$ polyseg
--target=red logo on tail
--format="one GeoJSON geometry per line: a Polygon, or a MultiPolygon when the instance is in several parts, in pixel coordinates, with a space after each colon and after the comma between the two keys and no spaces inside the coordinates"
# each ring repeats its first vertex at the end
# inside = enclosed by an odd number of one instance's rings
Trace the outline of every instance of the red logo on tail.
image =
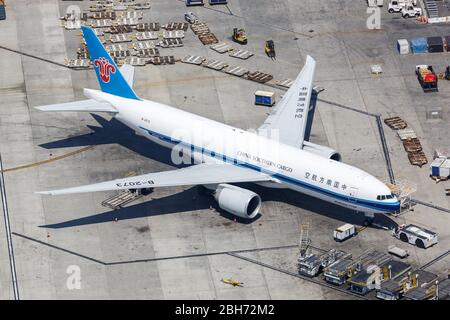
{"type": "Polygon", "coordinates": [[[110,73],[114,73],[116,72],[116,68],[105,58],[104,57],[100,57],[99,59],[94,60],[94,65],[95,67],[99,67],[99,72],[101,80],[105,83],[108,83],[110,80],[110,73]]]}

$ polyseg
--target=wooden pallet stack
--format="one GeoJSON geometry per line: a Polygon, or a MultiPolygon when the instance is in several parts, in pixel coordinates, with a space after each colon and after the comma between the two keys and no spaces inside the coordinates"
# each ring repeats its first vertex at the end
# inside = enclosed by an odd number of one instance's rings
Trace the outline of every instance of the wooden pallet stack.
{"type": "Polygon", "coordinates": [[[392,129],[396,131],[403,144],[404,148],[407,153],[408,158],[411,164],[421,167],[428,162],[427,158],[424,152],[419,139],[413,130],[407,127],[407,123],[402,119],[399,116],[384,119],[385,124],[387,125],[392,129]]]}
{"type": "Polygon", "coordinates": [[[210,30],[206,23],[202,22],[198,22],[198,23],[191,24],[191,28],[193,32],[197,35],[202,44],[206,45],[210,45],[215,44],[219,42],[217,38],[210,30]]]}

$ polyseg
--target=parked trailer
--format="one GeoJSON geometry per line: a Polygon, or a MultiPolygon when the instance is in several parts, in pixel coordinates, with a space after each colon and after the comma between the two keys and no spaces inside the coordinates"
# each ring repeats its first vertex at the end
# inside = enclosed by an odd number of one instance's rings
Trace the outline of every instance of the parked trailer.
{"type": "Polygon", "coordinates": [[[432,231],[428,230],[412,224],[407,225],[401,225],[393,230],[393,235],[397,238],[404,242],[407,242],[411,244],[415,245],[420,248],[427,248],[434,245],[438,242],[438,237],[436,233],[432,231]]]}
{"type": "Polygon", "coordinates": [[[425,93],[426,92],[438,91],[438,81],[437,76],[433,69],[434,68],[430,65],[417,65],[416,68],[416,74],[418,78],[418,80],[422,87],[425,93]]]}
{"type": "Polygon", "coordinates": [[[340,242],[345,240],[356,235],[357,233],[355,226],[351,224],[345,224],[335,229],[333,233],[334,240],[340,242]]]}
{"type": "Polygon", "coordinates": [[[324,274],[325,280],[328,282],[339,286],[345,284],[349,276],[349,272],[354,262],[351,258],[351,253],[346,257],[336,261],[326,268],[325,267],[324,274]]]}
{"type": "Polygon", "coordinates": [[[299,274],[302,274],[311,277],[317,276],[320,272],[333,263],[338,260],[350,256],[345,252],[340,250],[332,249],[321,255],[314,254],[310,254],[304,257],[299,257],[298,262],[298,270],[299,274]]]}
{"type": "Polygon", "coordinates": [[[404,258],[405,258],[410,255],[409,254],[408,250],[403,249],[395,246],[396,245],[390,245],[388,248],[388,252],[391,254],[403,259],[404,258]]]}

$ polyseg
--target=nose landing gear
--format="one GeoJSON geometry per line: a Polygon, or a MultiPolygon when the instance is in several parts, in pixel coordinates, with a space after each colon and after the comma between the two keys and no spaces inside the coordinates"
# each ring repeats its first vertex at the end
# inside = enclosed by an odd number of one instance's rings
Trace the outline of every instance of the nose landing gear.
{"type": "Polygon", "coordinates": [[[364,222],[364,226],[369,226],[373,225],[375,216],[374,213],[370,213],[364,212],[365,218],[364,222]]]}

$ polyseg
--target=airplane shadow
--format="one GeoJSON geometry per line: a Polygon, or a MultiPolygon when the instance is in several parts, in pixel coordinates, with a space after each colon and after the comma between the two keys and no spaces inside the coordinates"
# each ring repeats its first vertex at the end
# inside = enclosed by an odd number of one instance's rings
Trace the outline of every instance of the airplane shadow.
{"type": "MultiPolygon", "coordinates": [[[[253,223],[262,217],[260,213],[253,219],[241,219],[220,209],[212,197],[199,192],[199,188],[193,187],[175,194],[122,208],[54,224],[43,225],[39,227],[56,229],[110,222],[116,219],[123,220],[148,217],[167,214],[203,210],[213,208],[224,218],[245,224],[253,223]]],[[[102,127],[88,125],[94,132],[78,136],[74,136],[56,141],[42,144],[40,146],[47,149],[107,144],[118,144],[130,150],[153,160],[174,166],[171,160],[171,151],[141,136],[136,135],[133,130],[113,118],[109,120],[95,114],[90,114],[102,127]]],[[[364,225],[365,215],[297,192],[285,189],[271,189],[252,184],[239,184],[243,187],[253,191],[260,195],[263,201],[275,201],[284,202],[303,209],[331,218],[357,225],[364,225]]],[[[392,228],[398,225],[395,221],[384,215],[375,215],[376,224],[392,228]]],[[[181,164],[178,168],[188,166],[181,164]]]]}
{"type": "Polygon", "coordinates": [[[72,136],[59,140],[38,145],[46,149],[52,149],[72,147],[91,146],[107,144],[118,144],[140,155],[159,162],[169,164],[178,168],[186,167],[186,164],[174,165],[171,160],[171,150],[160,146],[142,136],[136,135],[134,131],[114,118],[108,120],[96,114],[89,114],[95,119],[100,126],[87,125],[93,132],[87,134],[72,136]]]}
{"type": "MultiPolygon", "coordinates": [[[[168,214],[205,210],[211,207],[224,218],[230,220],[243,224],[249,224],[253,223],[262,217],[263,212],[259,214],[253,219],[245,219],[237,217],[219,208],[217,203],[211,196],[200,193],[198,187],[192,187],[175,194],[122,208],[58,223],[39,226],[44,228],[57,229],[103,223],[115,221],[115,219],[124,220],[149,217],[168,214]]],[[[257,193],[262,197],[263,201],[273,201],[284,202],[326,217],[357,225],[363,225],[365,219],[364,214],[355,212],[341,207],[294,191],[283,189],[270,189],[251,184],[242,186],[257,193]]],[[[375,215],[375,224],[391,229],[399,225],[390,218],[384,215],[375,215]]]]}
{"type": "Polygon", "coordinates": [[[193,187],[165,197],[150,200],[146,202],[125,207],[89,216],[79,218],[59,223],[44,225],[39,226],[44,228],[57,229],[95,224],[110,222],[115,221],[115,219],[124,220],[149,217],[168,214],[196,211],[209,209],[213,209],[226,219],[233,220],[240,223],[247,224],[252,223],[259,219],[260,215],[254,219],[241,219],[220,209],[215,201],[211,197],[199,192],[199,187],[193,187]]]}
{"type": "MultiPolygon", "coordinates": [[[[359,212],[336,205],[289,189],[273,189],[267,188],[253,184],[246,184],[244,187],[255,192],[260,195],[263,201],[274,201],[287,203],[293,206],[330,218],[356,225],[364,225],[366,218],[364,213],[359,212]]],[[[391,229],[398,226],[398,223],[388,216],[381,214],[376,214],[374,218],[374,225],[370,227],[378,228],[385,227],[391,229]]]]}

